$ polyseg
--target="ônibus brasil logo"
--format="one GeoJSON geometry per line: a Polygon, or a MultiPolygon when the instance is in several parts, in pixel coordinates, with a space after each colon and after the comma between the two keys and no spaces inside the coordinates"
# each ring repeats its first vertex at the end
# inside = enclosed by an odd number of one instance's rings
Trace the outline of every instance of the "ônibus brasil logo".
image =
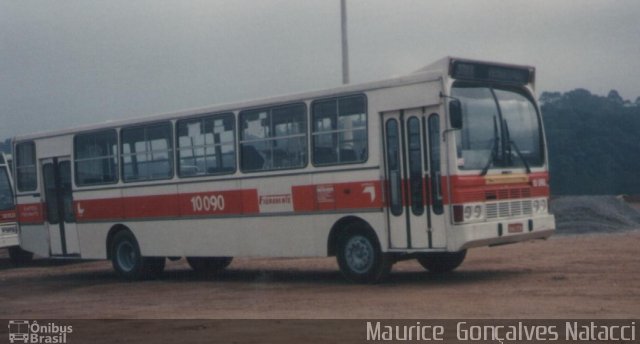
{"type": "Polygon", "coordinates": [[[35,320],[34,321],[24,320],[9,320],[8,327],[9,341],[11,344],[15,343],[36,344],[45,344],[49,343],[62,344],[67,343],[68,335],[74,331],[71,325],[59,325],[53,322],[49,322],[40,324],[35,320]]]}

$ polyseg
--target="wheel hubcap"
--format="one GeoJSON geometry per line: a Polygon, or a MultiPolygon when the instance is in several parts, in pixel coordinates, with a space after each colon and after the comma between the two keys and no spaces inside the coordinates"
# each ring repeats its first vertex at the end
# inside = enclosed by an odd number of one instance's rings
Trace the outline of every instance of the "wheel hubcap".
{"type": "Polygon", "coordinates": [[[132,244],[129,242],[122,242],[117,245],[116,253],[119,267],[124,271],[131,271],[134,267],[137,260],[137,256],[136,251],[132,244]]]}
{"type": "Polygon", "coordinates": [[[374,250],[369,240],[361,236],[355,236],[350,239],[345,247],[347,264],[351,270],[357,273],[367,273],[373,264],[374,250]]]}

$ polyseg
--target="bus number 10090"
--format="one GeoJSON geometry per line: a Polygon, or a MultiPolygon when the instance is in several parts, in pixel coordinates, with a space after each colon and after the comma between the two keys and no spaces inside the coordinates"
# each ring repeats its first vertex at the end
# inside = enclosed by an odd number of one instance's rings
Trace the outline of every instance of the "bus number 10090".
{"type": "Polygon", "coordinates": [[[214,195],[204,196],[198,195],[191,198],[192,208],[194,212],[210,212],[220,211],[224,210],[225,206],[225,201],[223,195],[214,195]]]}

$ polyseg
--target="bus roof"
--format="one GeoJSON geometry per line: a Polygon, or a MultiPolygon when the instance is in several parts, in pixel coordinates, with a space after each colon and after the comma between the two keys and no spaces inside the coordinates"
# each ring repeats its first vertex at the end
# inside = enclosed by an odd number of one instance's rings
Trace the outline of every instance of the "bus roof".
{"type": "Polygon", "coordinates": [[[491,65],[532,69],[534,67],[511,65],[477,60],[463,59],[447,56],[412,73],[402,76],[394,77],[378,81],[345,85],[319,90],[256,99],[245,101],[221,104],[151,115],[140,116],[128,119],[110,120],[94,124],[85,125],[59,130],[37,132],[32,134],[19,135],[14,137],[14,141],[21,141],[66,135],[81,132],[91,131],[106,128],[118,127],[141,123],[151,122],[211,113],[217,113],[254,108],[260,106],[272,105],[306,99],[328,97],[336,94],[355,93],[431,81],[436,81],[449,74],[449,65],[454,61],[461,61],[491,65]]]}

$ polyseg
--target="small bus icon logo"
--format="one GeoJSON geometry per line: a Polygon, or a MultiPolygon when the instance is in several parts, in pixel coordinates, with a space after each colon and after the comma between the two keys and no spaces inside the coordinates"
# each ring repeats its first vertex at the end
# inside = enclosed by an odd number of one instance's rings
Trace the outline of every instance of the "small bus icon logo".
{"type": "Polygon", "coordinates": [[[9,340],[12,344],[17,342],[28,343],[30,330],[28,325],[30,325],[28,320],[11,320],[8,325],[9,333],[9,340]]]}

